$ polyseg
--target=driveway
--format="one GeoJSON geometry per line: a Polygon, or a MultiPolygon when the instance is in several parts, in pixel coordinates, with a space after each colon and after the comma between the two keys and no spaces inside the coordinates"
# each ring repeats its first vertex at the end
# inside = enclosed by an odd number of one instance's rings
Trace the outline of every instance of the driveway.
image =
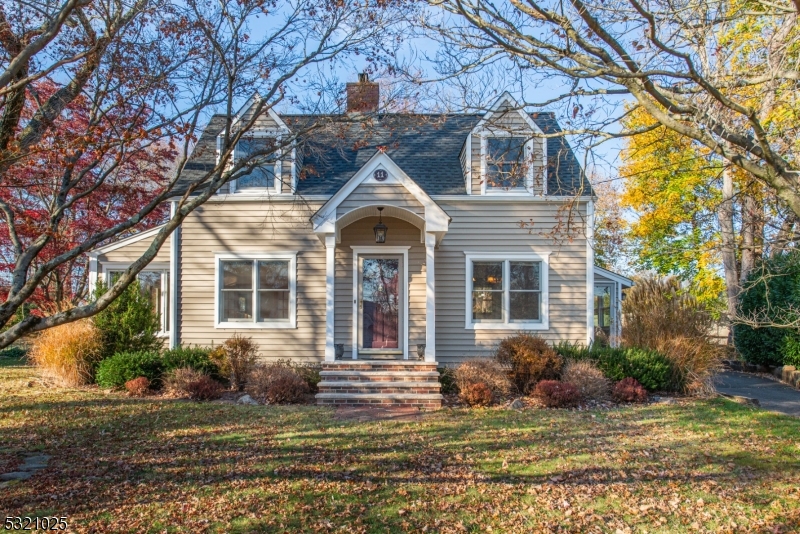
{"type": "Polygon", "coordinates": [[[725,371],[716,376],[714,383],[718,392],[733,395],[758,399],[761,407],[765,409],[795,416],[800,416],[800,391],[780,382],[750,374],[733,371],[725,371]]]}

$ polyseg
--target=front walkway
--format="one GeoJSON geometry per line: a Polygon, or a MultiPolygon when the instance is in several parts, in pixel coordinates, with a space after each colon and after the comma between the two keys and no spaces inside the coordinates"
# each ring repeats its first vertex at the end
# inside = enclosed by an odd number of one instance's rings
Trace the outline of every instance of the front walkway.
{"type": "Polygon", "coordinates": [[[715,379],[714,383],[718,392],[733,395],[758,399],[761,407],[765,409],[791,415],[800,416],[800,391],[780,382],[750,374],[731,371],[726,371],[719,374],[715,379]]]}

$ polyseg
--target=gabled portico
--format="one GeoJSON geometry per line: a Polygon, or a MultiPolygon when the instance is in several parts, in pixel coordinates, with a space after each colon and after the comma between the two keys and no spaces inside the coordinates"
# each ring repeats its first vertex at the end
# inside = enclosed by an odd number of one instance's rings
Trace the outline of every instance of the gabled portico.
{"type": "Polygon", "coordinates": [[[393,358],[412,360],[422,351],[426,362],[435,362],[435,248],[449,229],[450,217],[385,153],[378,151],[345,185],[322,206],[312,218],[313,230],[326,247],[326,338],[325,361],[334,361],[337,357],[337,345],[341,345],[339,352],[344,357],[354,359],[393,358]],[[386,243],[375,243],[370,230],[378,218],[388,227],[386,243]],[[349,263],[351,267],[352,290],[345,271],[349,263]],[[417,297],[424,290],[424,307],[417,297]],[[351,350],[344,352],[343,347],[349,344],[351,350]]]}

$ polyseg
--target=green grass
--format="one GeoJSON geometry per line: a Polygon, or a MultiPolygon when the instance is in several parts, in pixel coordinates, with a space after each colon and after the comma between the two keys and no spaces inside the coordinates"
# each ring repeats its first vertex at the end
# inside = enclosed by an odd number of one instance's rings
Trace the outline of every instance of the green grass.
{"type": "Polygon", "coordinates": [[[8,515],[66,515],[74,531],[119,532],[486,532],[490,527],[493,532],[796,532],[800,522],[800,421],[722,400],[693,401],[592,412],[556,410],[442,410],[415,422],[340,422],[330,410],[313,407],[256,407],[157,399],[139,399],[87,389],[47,389],[38,384],[30,367],[0,368],[0,470],[10,470],[19,451],[39,450],[54,456],[49,467],[28,481],[0,489],[0,509],[8,515]]]}

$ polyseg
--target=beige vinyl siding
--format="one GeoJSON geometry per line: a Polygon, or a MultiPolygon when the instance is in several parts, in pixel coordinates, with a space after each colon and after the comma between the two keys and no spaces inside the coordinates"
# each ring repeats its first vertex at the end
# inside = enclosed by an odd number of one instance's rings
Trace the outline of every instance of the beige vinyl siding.
{"type": "MultiPolygon", "coordinates": [[[[489,355],[502,339],[516,332],[512,330],[473,330],[465,328],[465,321],[470,310],[466,301],[466,261],[465,252],[496,253],[499,259],[509,253],[550,253],[549,278],[549,329],[535,332],[551,342],[566,340],[584,343],[587,337],[586,266],[587,254],[586,239],[581,231],[570,241],[565,239],[557,243],[552,236],[542,235],[552,232],[561,203],[553,202],[454,202],[440,202],[441,207],[452,217],[450,228],[435,253],[436,269],[436,341],[437,361],[453,364],[465,358],[489,355]],[[522,221],[534,223],[532,229],[519,227],[522,221]]],[[[579,225],[585,213],[585,204],[581,204],[574,218],[579,225]]]]}
{"type": "MultiPolygon", "coordinates": [[[[500,131],[528,136],[533,136],[535,133],[516,109],[511,109],[507,105],[501,107],[487,122],[485,126],[489,129],[493,128],[500,131]]],[[[533,144],[532,163],[534,167],[533,174],[533,189],[535,194],[543,194],[546,178],[546,168],[544,164],[545,139],[533,138],[533,144]]],[[[482,136],[477,133],[472,135],[471,143],[472,165],[472,194],[481,194],[481,185],[486,178],[482,174],[482,136]]]]}
{"type": "MultiPolygon", "coordinates": [[[[375,241],[373,228],[378,222],[378,217],[369,217],[355,222],[341,230],[341,243],[337,245],[336,256],[335,301],[335,343],[345,345],[345,357],[352,355],[353,303],[355,296],[353,290],[353,255],[352,246],[381,247],[375,241]]],[[[416,355],[416,345],[425,343],[426,331],[426,294],[425,247],[420,241],[420,230],[409,223],[396,218],[384,217],[383,221],[388,227],[386,247],[398,247],[409,246],[408,256],[409,302],[409,357],[413,359],[416,355]]]]}
{"type": "Polygon", "coordinates": [[[208,203],[187,218],[182,226],[180,264],[181,273],[180,288],[180,343],[205,346],[218,345],[237,332],[252,338],[259,344],[261,356],[266,359],[289,358],[305,360],[320,360],[324,358],[325,336],[325,282],[326,270],[324,245],[311,230],[309,218],[320,206],[297,203],[276,203],[254,201],[208,203]],[[233,252],[242,254],[251,253],[285,252],[297,251],[297,327],[293,329],[250,328],[246,329],[215,329],[215,254],[233,252]]]}
{"type": "Polygon", "coordinates": [[[382,203],[404,208],[424,218],[424,208],[416,198],[401,184],[374,184],[362,183],[344,200],[337,206],[337,218],[352,210],[367,205],[373,205],[382,203]]]}
{"type": "MultiPolygon", "coordinates": [[[[102,254],[98,255],[98,272],[102,274],[103,268],[103,264],[111,262],[131,263],[140,258],[152,243],[154,236],[153,236],[125,245],[115,250],[102,254]]],[[[160,263],[168,263],[170,260],[170,251],[171,239],[169,236],[153,260],[151,262],[160,263]]]]}

